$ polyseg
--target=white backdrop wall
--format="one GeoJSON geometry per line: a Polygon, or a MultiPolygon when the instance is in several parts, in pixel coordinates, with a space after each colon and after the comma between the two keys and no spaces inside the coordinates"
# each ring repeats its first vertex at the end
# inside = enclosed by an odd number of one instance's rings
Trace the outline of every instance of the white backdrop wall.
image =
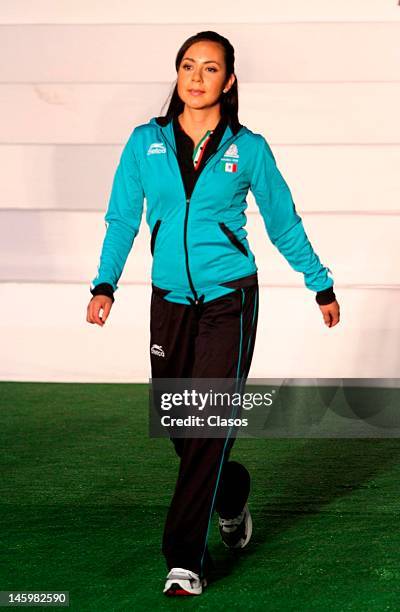
{"type": "Polygon", "coordinates": [[[240,101],[239,121],[266,137],[288,184],[311,241],[321,260],[333,270],[342,319],[334,329],[326,328],[312,292],[304,287],[303,276],[293,271],[269,241],[252,193],[248,197],[248,237],[259,267],[260,309],[257,339],[250,377],[396,377],[400,366],[398,305],[400,293],[398,237],[400,233],[400,125],[397,117],[400,104],[400,6],[386,0],[306,0],[270,0],[242,2],[201,2],[201,11],[176,0],[166,3],[157,0],[147,6],[125,1],[3,1],[0,5],[0,34],[2,53],[0,68],[0,165],[2,172],[0,215],[1,380],[132,382],[149,380],[150,233],[143,212],[142,224],[122,276],[109,319],[103,329],[86,322],[90,280],[95,276],[105,229],[103,220],[119,155],[134,126],[164,112],[175,79],[174,60],[178,47],[187,37],[203,29],[213,29],[228,37],[235,47],[240,101]]]}

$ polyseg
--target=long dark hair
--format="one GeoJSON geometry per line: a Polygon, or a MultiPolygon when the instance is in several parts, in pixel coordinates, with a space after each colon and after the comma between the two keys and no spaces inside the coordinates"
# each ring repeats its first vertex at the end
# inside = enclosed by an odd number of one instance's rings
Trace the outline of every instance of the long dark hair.
{"type": "MultiPolygon", "coordinates": [[[[188,38],[182,45],[178,51],[176,56],[175,63],[176,72],[178,72],[181,61],[188,48],[194,43],[205,40],[219,43],[223,48],[226,71],[226,82],[230,75],[235,72],[234,65],[235,58],[234,49],[228,39],[214,31],[202,31],[188,38]]],[[[221,115],[226,117],[234,132],[241,126],[238,119],[238,92],[237,77],[234,82],[227,93],[221,93],[220,102],[220,109],[221,115]]],[[[173,117],[181,114],[184,108],[184,103],[178,95],[177,86],[177,82],[175,84],[166,114],[163,117],[164,123],[168,123],[173,117]]]]}

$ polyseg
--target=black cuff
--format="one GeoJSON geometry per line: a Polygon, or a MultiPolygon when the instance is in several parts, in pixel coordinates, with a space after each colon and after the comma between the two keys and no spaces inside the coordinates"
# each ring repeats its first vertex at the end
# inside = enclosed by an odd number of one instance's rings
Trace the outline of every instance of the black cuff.
{"type": "Polygon", "coordinates": [[[101,283],[92,289],[89,289],[93,296],[100,295],[104,295],[111,298],[113,303],[115,301],[114,296],[114,291],[112,286],[108,283],[101,283]]]}
{"type": "Polygon", "coordinates": [[[337,299],[333,290],[333,286],[330,287],[322,291],[318,291],[315,297],[316,300],[319,305],[327,305],[335,301],[337,299]]]}

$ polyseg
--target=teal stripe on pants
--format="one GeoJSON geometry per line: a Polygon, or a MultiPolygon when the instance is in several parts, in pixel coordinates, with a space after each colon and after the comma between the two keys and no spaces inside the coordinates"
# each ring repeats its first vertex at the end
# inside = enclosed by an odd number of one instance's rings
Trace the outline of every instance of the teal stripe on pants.
{"type": "MultiPolygon", "coordinates": [[[[221,473],[222,469],[225,452],[232,426],[228,429],[228,432],[223,449],[218,472],[217,479],[212,500],[208,523],[206,534],[204,547],[203,552],[201,559],[201,568],[200,577],[203,578],[203,566],[205,553],[208,539],[212,515],[213,513],[215,502],[217,492],[221,473]]],[[[239,377],[242,354],[243,326],[243,309],[245,297],[245,292],[243,288],[241,289],[242,297],[241,305],[240,324],[240,339],[238,360],[237,373],[236,382],[239,377]]],[[[234,414],[231,414],[231,418],[233,418],[234,414]]],[[[236,410],[236,406],[234,406],[234,411],[236,410]]],[[[237,390],[237,382],[235,388],[237,390]]]]}

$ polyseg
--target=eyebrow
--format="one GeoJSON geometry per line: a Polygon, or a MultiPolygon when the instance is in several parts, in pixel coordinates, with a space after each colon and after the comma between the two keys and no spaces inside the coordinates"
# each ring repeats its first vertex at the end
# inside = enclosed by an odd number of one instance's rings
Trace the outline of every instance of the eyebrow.
{"type": "MultiPolygon", "coordinates": [[[[219,66],[221,65],[217,62],[213,60],[209,60],[202,63],[205,63],[203,64],[210,63],[215,63],[219,66]]],[[[186,57],[181,61],[187,60],[196,61],[192,58],[186,57]]]]}

